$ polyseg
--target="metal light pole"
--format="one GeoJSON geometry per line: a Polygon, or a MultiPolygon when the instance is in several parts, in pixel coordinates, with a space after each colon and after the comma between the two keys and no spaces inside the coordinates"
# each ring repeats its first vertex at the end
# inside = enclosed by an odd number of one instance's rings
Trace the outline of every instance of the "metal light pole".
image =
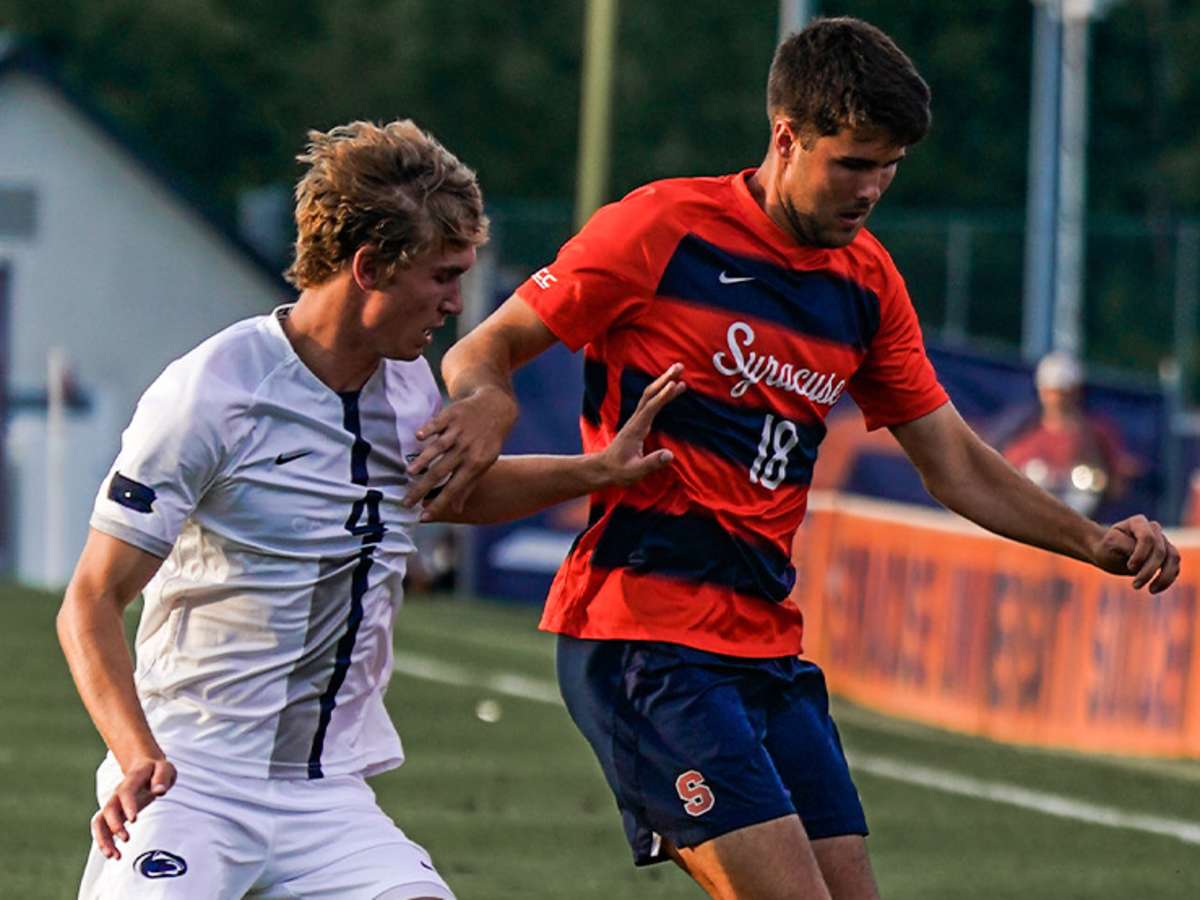
{"type": "Polygon", "coordinates": [[[1062,11],[1063,20],[1062,33],[1060,127],[1058,159],[1057,262],[1055,273],[1055,308],[1052,339],[1053,348],[1081,355],[1084,337],[1082,332],[1085,247],[1088,108],[1087,99],[1090,18],[1096,10],[1096,0],[1064,0],[1062,11]]]}
{"type": "Polygon", "coordinates": [[[575,223],[577,230],[606,199],[608,185],[611,138],[611,113],[618,0],[588,0],[584,36],[584,73],[581,104],[575,223]]]}
{"type": "Polygon", "coordinates": [[[66,387],[69,369],[66,351],[61,347],[55,346],[48,349],[47,360],[46,473],[44,559],[44,585],[51,588],[60,586],[66,581],[65,534],[65,489],[67,444],[66,423],[66,387]]]}
{"type": "Polygon", "coordinates": [[[1200,225],[1189,223],[1179,226],[1176,235],[1176,252],[1174,306],[1174,354],[1179,370],[1182,397],[1185,405],[1192,400],[1191,384],[1196,372],[1196,363],[1197,311],[1200,306],[1200,225]]]}
{"type": "Polygon", "coordinates": [[[801,29],[808,23],[815,13],[815,0],[780,0],[779,25],[778,39],[781,42],[791,34],[801,29]]]}
{"type": "Polygon", "coordinates": [[[1083,347],[1082,317],[1085,251],[1087,104],[1090,19],[1102,14],[1115,0],[1035,0],[1035,24],[1027,212],[1023,346],[1026,357],[1034,360],[1052,349],[1081,354],[1083,347]]]}
{"type": "Polygon", "coordinates": [[[1024,277],[1023,342],[1024,355],[1032,361],[1046,354],[1052,347],[1055,278],[1058,163],[1059,84],[1061,47],[1061,20],[1051,12],[1050,3],[1034,1],[1034,21],[1030,134],[1027,165],[1028,175],[1024,277]]]}

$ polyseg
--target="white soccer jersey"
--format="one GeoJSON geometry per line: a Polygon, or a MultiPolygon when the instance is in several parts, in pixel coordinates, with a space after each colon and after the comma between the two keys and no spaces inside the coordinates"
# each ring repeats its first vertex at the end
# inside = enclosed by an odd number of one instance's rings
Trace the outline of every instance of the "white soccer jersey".
{"type": "Polygon", "coordinates": [[[338,394],[324,384],[299,360],[281,326],[286,308],[235,324],[169,365],[143,396],[123,437],[122,448],[96,499],[91,526],[166,559],[144,592],[145,604],[136,639],[136,685],[152,731],[168,756],[236,775],[295,778],[382,771],[403,762],[402,746],[382,703],[392,668],[392,624],[418,510],[401,507],[407,463],[420,449],[413,432],[439,409],[440,396],[426,360],[384,361],[359,392],[338,394]]]}

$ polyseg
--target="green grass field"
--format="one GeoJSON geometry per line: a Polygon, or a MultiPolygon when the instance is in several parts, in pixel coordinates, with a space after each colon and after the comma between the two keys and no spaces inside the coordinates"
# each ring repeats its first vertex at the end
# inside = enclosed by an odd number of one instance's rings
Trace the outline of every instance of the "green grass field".
{"type": "MultiPolygon", "coordinates": [[[[401,613],[397,630],[398,669],[388,699],[410,758],[406,766],[372,781],[382,805],[412,837],[425,845],[462,900],[599,900],[695,898],[703,894],[670,864],[637,871],[631,866],[613,801],[583,740],[553,697],[553,642],[534,630],[535,610],[455,600],[411,601],[401,613]],[[489,700],[500,706],[498,721],[481,720],[479,704],[489,700]]],[[[1009,747],[914,726],[841,704],[836,711],[849,754],[862,761],[886,759],[900,771],[881,775],[859,766],[856,776],[873,830],[869,843],[884,896],[890,900],[945,898],[1088,898],[1200,898],[1200,844],[1131,827],[1108,827],[911,783],[906,767],[920,767],[1056,795],[1117,810],[1126,826],[1136,814],[1192,822],[1200,842],[1200,763],[1096,759],[1009,747]]],[[[10,676],[0,684],[0,898],[73,898],[88,843],[87,824],[94,807],[93,772],[103,751],[71,684],[54,636],[55,596],[8,588],[0,591],[4,620],[0,652],[10,676]]]]}

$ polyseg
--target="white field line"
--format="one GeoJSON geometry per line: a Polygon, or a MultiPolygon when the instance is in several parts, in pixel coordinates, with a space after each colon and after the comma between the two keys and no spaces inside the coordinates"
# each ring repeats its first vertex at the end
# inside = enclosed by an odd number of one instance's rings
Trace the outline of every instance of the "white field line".
{"type": "Polygon", "coordinates": [[[853,768],[878,776],[961,796],[989,800],[1064,818],[1095,824],[1140,831],[1176,838],[1187,843],[1200,845],[1200,823],[1137,813],[999,782],[986,781],[942,770],[920,766],[883,757],[854,754],[849,757],[853,768]]]}
{"type": "MultiPolygon", "coordinates": [[[[939,769],[920,766],[894,759],[872,755],[852,754],[850,760],[852,767],[876,776],[951,794],[1001,803],[1050,815],[1097,825],[1133,830],[1175,838],[1189,844],[1200,845],[1200,822],[1142,814],[1000,782],[987,781],[939,769]]],[[[474,674],[466,668],[419,655],[398,653],[394,666],[394,672],[416,678],[463,687],[473,687],[516,698],[560,706],[561,700],[557,688],[548,682],[512,673],[474,674]]]]}
{"type": "Polygon", "coordinates": [[[485,689],[503,695],[555,705],[562,705],[558,688],[551,683],[513,673],[499,672],[488,676],[474,675],[465,668],[423,656],[398,652],[394,664],[394,672],[421,679],[459,686],[485,689]]]}

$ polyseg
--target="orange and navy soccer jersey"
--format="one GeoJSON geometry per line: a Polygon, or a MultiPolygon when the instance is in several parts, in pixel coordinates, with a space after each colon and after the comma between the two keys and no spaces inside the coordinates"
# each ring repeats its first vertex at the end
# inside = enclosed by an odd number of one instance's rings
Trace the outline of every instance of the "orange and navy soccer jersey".
{"type": "Polygon", "coordinates": [[[802,520],[825,417],[843,392],[850,392],[872,428],[909,422],[947,402],[926,355],[915,313],[900,275],[879,242],[864,230],[844,249],[801,247],[760,209],[746,185],[750,170],[736,175],[655,182],[600,210],[549,266],[533,275],[517,292],[572,351],[585,346],[585,390],[581,427],[585,451],[604,448],[635,409],[644,386],[674,362],[683,362],[688,391],[658,414],[646,448],[667,447],[676,455],[673,465],[631,487],[610,489],[593,495],[591,520],[554,580],[542,621],[543,629],[583,638],[659,640],[742,657],[771,657],[801,652],[802,614],[789,598],[795,579],[790,550],[794,533],[802,520]]]}

